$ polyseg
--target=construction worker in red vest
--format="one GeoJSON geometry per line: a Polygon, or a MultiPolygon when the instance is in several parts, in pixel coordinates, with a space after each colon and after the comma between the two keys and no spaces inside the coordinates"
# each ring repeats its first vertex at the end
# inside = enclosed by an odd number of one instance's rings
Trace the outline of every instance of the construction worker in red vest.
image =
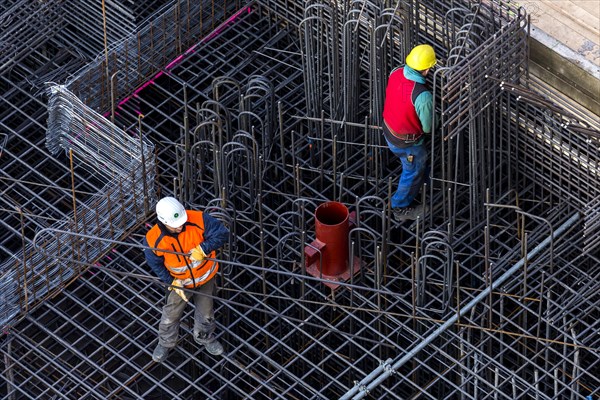
{"type": "Polygon", "coordinates": [[[229,231],[222,223],[205,212],[188,210],[174,197],[164,197],[156,204],[157,223],[147,233],[143,243],[150,248],[144,250],[146,261],[156,275],[164,282],[170,285],[168,294],[159,325],[159,342],[153,353],[153,361],[160,362],[165,360],[169,352],[177,343],[180,321],[188,300],[193,297],[195,306],[193,335],[196,342],[205,347],[210,354],[221,355],[224,348],[214,336],[215,326],[213,303],[216,275],[219,266],[217,262],[212,260],[216,257],[215,251],[225,244],[229,236],[229,231]],[[191,289],[185,291],[179,288],[191,289]]]}
{"type": "Polygon", "coordinates": [[[384,136],[391,151],[399,157],[402,164],[402,170],[397,190],[390,201],[394,217],[397,221],[412,220],[425,213],[423,205],[413,203],[425,179],[425,172],[428,156],[424,141],[426,134],[430,134],[432,130],[433,104],[432,94],[427,88],[425,78],[431,69],[437,62],[434,50],[430,45],[422,44],[413,48],[406,58],[406,63],[403,67],[394,69],[390,74],[387,85],[383,113],[384,124],[383,128],[384,136]]]}

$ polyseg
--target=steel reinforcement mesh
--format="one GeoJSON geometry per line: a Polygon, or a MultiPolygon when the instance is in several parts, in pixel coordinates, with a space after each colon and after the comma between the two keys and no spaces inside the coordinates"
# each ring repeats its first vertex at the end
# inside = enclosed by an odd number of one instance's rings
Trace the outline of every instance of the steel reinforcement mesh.
{"type": "MultiPolygon", "coordinates": [[[[165,289],[151,274],[142,257],[140,243],[153,218],[116,243],[110,252],[91,263],[71,285],[26,313],[20,322],[9,327],[0,348],[3,358],[0,392],[7,398],[130,399],[261,399],[408,398],[517,399],[594,398],[599,395],[598,260],[595,245],[584,232],[594,232],[599,182],[589,166],[597,164],[597,131],[534,97],[526,87],[525,17],[511,3],[413,2],[401,6],[306,4],[303,9],[273,2],[247,6],[131,97],[121,98],[114,122],[124,132],[141,132],[155,145],[158,195],[175,194],[191,206],[208,210],[231,229],[230,241],[217,256],[222,262],[216,304],[219,337],[227,352],[216,358],[199,349],[191,338],[192,306],[185,313],[179,344],[163,365],[151,362],[165,289]],[[401,167],[382,144],[379,123],[383,78],[413,44],[430,40],[440,55],[441,66],[432,80],[441,127],[432,145],[431,180],[421,195],[431,211],[423,221],[401,225],[392,222],[387,201],[401,167]],[[341,283],[307,273],[307,247],[314,245],[315,208],[330,199],[344,203],[351,212],[350,251],[356,273],[341,283]],[[564,128],[564,117],[580,129],[564,128]]],[[[60,192],[57,196],[68,214],[68,196],[60,192]]],[[[18,169],[10,164],[6,174],[16,174],[18,169]]],[[[74,182],[86,182],[84,170],[74,182]]]]}

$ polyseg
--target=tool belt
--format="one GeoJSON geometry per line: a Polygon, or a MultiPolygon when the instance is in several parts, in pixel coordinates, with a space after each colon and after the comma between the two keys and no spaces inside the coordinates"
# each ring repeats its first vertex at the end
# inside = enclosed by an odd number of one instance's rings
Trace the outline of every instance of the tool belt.
{"type": "Polygon", "coordinates": [[[395,132],[390,128],[384,119],[384,124],[383,128],[384,134],[388,140],[390,142],[398,147],[408,147],[416,143],[422,137],[423,133],[407,134],[399,134],[395,132]]]}

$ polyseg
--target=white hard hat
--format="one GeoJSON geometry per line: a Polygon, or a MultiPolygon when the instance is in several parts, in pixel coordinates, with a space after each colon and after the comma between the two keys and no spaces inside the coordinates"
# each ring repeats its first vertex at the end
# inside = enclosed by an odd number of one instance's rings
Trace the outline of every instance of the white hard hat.
{"type": "Polygon", "coordinates": [[[178,200],[173,197],[164,197],[157,203],[156,208],[156,212],[158,220],[164,224],[172,228],[177,228],[183,225],[187,220],[187,214],[184,207],[178,200]]]}

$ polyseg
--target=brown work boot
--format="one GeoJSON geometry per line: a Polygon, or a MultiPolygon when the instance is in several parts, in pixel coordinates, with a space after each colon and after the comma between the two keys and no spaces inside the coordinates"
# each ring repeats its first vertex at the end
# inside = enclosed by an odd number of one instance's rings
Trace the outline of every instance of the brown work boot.
{"type": "Polygon", "coordinates": [[[199,344],[204,346],[209,353],[213,355],[220,355],[223,353],[224,349],[220,342],[216,340],[214,334],[209,334],[204,332],[200,332],[197,336],[194,337],[195,342],[199,344]]]}

